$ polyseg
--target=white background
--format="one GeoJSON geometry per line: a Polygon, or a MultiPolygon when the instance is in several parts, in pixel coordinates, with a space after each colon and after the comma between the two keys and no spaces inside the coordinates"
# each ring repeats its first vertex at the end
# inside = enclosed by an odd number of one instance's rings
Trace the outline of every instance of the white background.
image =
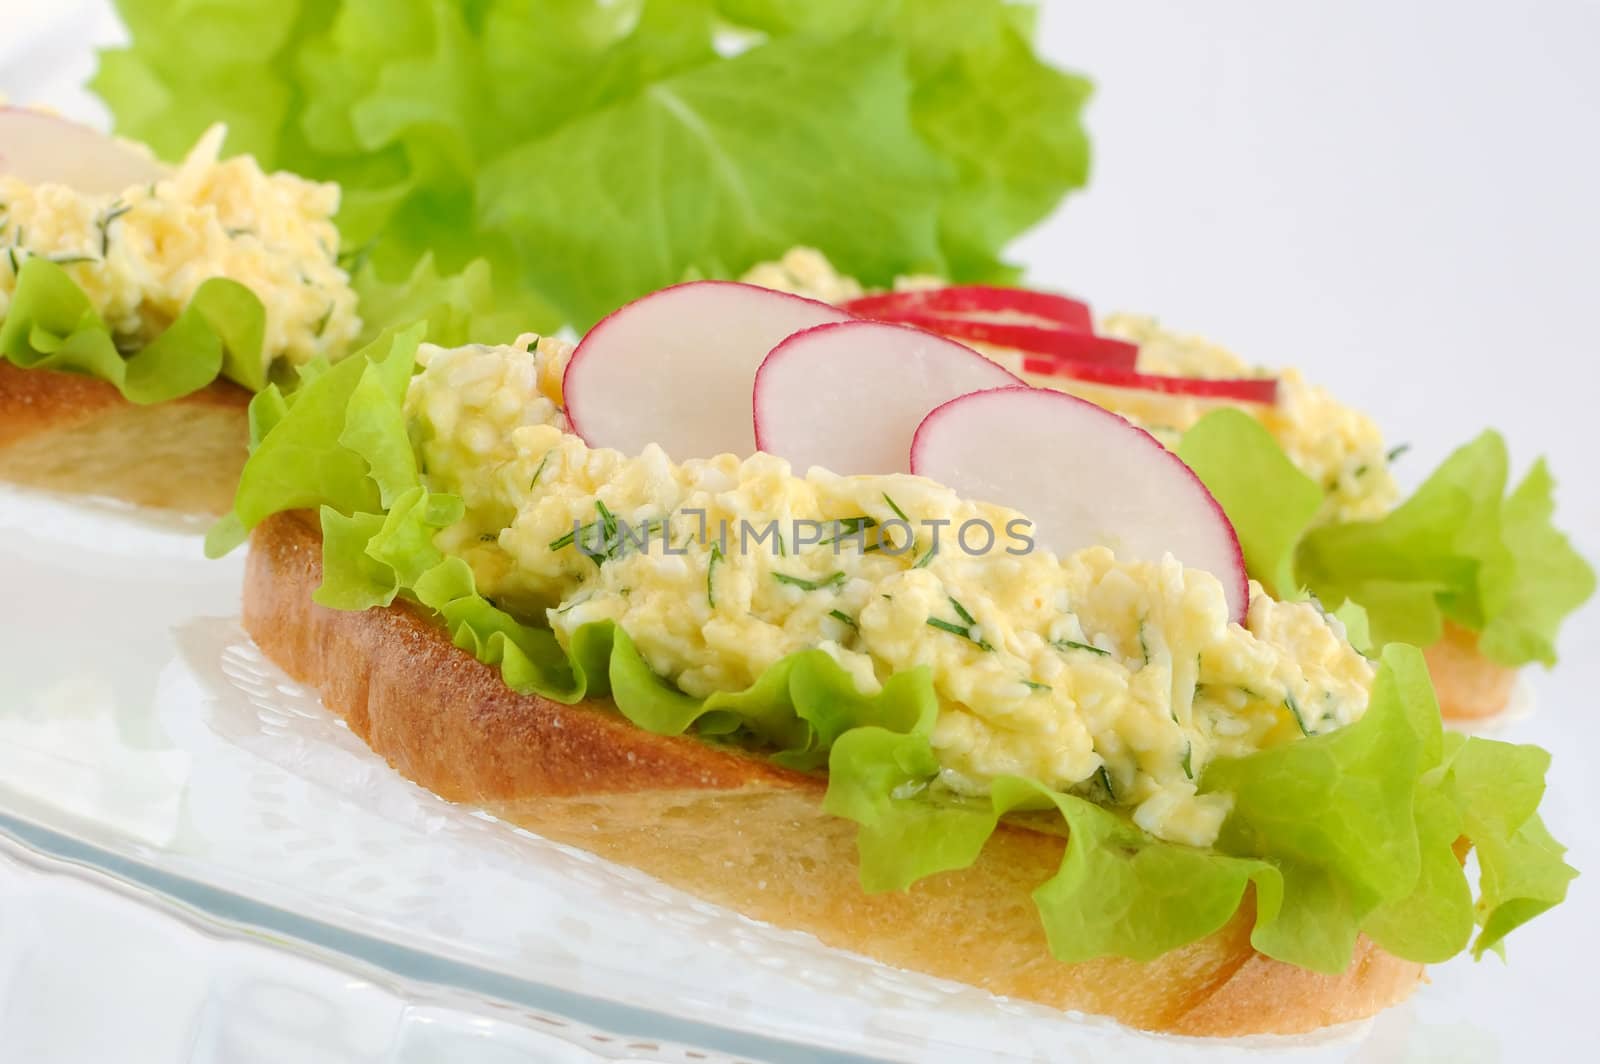
{"type": "MultiPolygon", "coordinates": [[[[1131,0],[1071,3],[1046,2],[1042,46],[1054,60],[1090,74],[1099,85],[1088,116],[1096,155],[1091,187],[1017,248],[1038,279],[1087,297],[1099,308],[1154,310],[1172,325],[1210,334],[1260,364],[1293,363],[1381,421],[1391,441],[1414,444],[1398,472],[1409,483],[1488,424],[1506,432],[1519,467],[1546,453],[1560,481],[1560,518],[1588,556],[1600,559],[1600,486],[1593,460],[1600,253],[1600,4],[1589,0],[1330,2],[1131,0]]],[[[1535,677],[1541,711],[1509,732],[1556,752],[1547,815],[1583,870],[1567,906],[1512,938],[1509,964],[1451,964],[1436,978],[1473,1001],[1473,1029],[1439,1033],[1433,1050],[1460,1059],[1526,1058],[1579,1044],[1596,1000],[1590,970],[1600,951],[1600,831],[1594,826],[1600,793],[1589,771],[1600,750],[1593,691],[1600,686],[1600,609],[1592,606],[1566,630],[1560,670],[1535,677]]],[[[114,31],[95,0],[0,0],[0,92],[94,118],[98,108],[77,86],[92,68],[84,29],[50,29],[75,10],[104,37],[114,31]]]]}

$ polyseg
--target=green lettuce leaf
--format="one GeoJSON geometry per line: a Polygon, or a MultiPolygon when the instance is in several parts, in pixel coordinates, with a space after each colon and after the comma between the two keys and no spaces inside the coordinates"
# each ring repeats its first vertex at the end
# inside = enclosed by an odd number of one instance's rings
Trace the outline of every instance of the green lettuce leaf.
{"type": "Polygon", "coordinates": [[[37,256],[21,261],[12,298],[0,327],[0,356],[22,369],[43,368],[83,374],[111,383],[129,401],[141,405],[167,401],[195,392],[223,376],[255,391],[266,384],[262,353],[266,314],[260,300],[245,286],[220,276],[203,282],[181,314],[158,336],[133,353],[124,355],[87,295],[59,264],[37,256]]]}
{"type": "Polygon", "coordinates": [[[1088,84],[1041,61],[1029,41],[1030,9],[997,0],[644,0],[608,4],[595,0],[285,0],[266,10],[249,0],[118,0],[131,42],[103,53],[93,85],[113,112],[117,129],[174,158],[215,120],[229,123],[231,145],[274,167],[342,184],[340,226],[347,248],[369,244],[378,275],[396,284],[430,251],[446,275],[482,256],[493,268],[496,307],[541,330],[565,321],[581,328],[619,304],[686,276],[730,276],[796,245],[815,246],[870,284],[886,285],[900,272],[929,269],[965,282],[1007,279],[1001,250],[1087,178],[1088,150],[1080,119],[1088,84]]]}
{"type": "Polygon", "coordinates": [[[1480,637],[1480,648],[1489,658],[1509,664],[1537,661],[1552,666],[1556,659],[1555,637],[1563,620],[1595,593],[1596,573],[1552,522],[1554,511],[1554,481],[1541,458],[1503,504],[1500,518],[1502,535],[1513,558],[1514,570],[1509,589],[1495,614],[1488,617],[1480,637]]]}
{"type": "Polygon", "coordinates": [[[1551,523],[1553,482],[1541,460],[1517,489],[1506,496],[1508,457],[1503,438],[1488,431],[1455,452],[1400,506],[1380,521],[1335,523],[1311,531],[1299,547],[1297,576],[1325,602],[1355,601],[1365,608],[1375,643],[1398,641],[1424,646],[1440,638],[1445,619],[1479,633],[1482,653],[1505,664],[1554,663],[1556,634],[1563,619],[1594,593],[1595,573],[1551,523]]]}
{"type": "Polygon", "coordinates": [[[316,601],[337,609],[363,609],[404,597],[431,613],[456,645],[498,670],[510,688],[567,703],[609,695],[627,720],[659,735],[695,734],[749,745],[802,770],[828,767],[824,809],[857,824],[860,881],[866,891],[902,890],[928,876],[970,866],[1009,817],[1063,837],[1061,863],[1032,893],[1051,951],[1065,962],[1111,955],[1144,961],[1209,935],[1235,917],[1249,892],[1254,900],[1253,945],[1266,955],[1324,973],[1345,970],[1361,931],[1398,956],[1431,963],[1462,951],[1476,925],[1475,952],[1498,948],[1505,934],[1563,899],[1573,872],[1537,817],[1548,759],[1540,750],[1443,733],[1422,655],[1410,646],[1385,649],[1366,714],[1350,726],[1208,766],[1200,789],[1228,796],[1232,806],[1215,846],[1204,850],[1159,840],[1139,829],[1124,812],[1025,778],[1002,777],[985,797],[963,797],[944,789],[931,739],[940,704],[926,668],[896,674],[869,695],[826,652],[805,649],[778,662],[746,689],[695,699],[658,675],[625,632],[610,621],[585,625],[563,646],[549,626],[513,616],[479,593],[467,561],[440,552],[434,535],[463,515],[461,499],[430,492],[409,448],[401,405],[423,328],[384,337],[344,364],[315,370],[288,396],[271,387],[256,398],[252,421],[262,430],[240,484],[234,520],[243,529],[282,509],[321,508],[324,577],[316,601]],[[1476,899],[1455,851],[1462,840],[1476,848],[1481,874],[1476,899]]]}
{"type": "Polygon", "coordinates": [[[1381,643],[1397,641],[1424,647],[1439,639],[1447,616],[1477,631],[1508,590],[1513,560],[1500,534],[1500,507],[1506,484],[1508,459],[1503,440],[1494,432],[1487,432],[1454,453],[1407,500],[1379,521],[1336,523],[1313,531],[1301,546],[1298,570],[1311,589],[1327,603],[1351,599],[1366,606],[1374,638],[1381,643]]]}
{"type": "Polygon", "coordinates": [[[1426,647],[1440,639],[1446,619],[1478,633],[1483,654],[1506,665],[1555,662],[1555,641],[1561,622],[1595,592],[1595,573],[1552,522],[1554,482],[1540,459],[1516,489],[1506,495],[1508,456],[1503,438],[1490,430],[1452,454],[1411,496],[1381,520],[1311,524],[1325,497],[1319,487],[1294,466],[1268,432],[1241,410],[1223,409],[1207,414],[1185,434],[1176,451],[1215,495],[1238,533],[1250,574],[1280,598],[1308,589],[1346,623],[1354,641],[1365,650],[1397,642],[1426,647]]]}
{"type": "Polygon", "coordinates": [[[696,67],[658,83],[647,93],[568,124],[548,137],[511,151],[484,169],[479,186],[485,223],[515,235],[523,274],[584,327],[617,306],[619,295],[649,291],[677,281],[691,264],[713,275],[782,254],[811,223],[832,188],[850,187],[851,207],[871,223],[829,234],[825,249],[842,270],[871,278],[942,269],[936,206],[951,169],[916,137],[908,117],[911,86],[904,72],[905,57],[890,38],[863,35],[839,42],[797,37],[775,41],[719,64],[696,67]],[[649,254],[637,247],[640,221],[629,205],[654,203],[649,254]],[[541,182],[538,196],[527,195],[531,177],[565,170],[586,175],[582,182],[541,182]],[[802,125],[786,120],[796,98],[817,106],[819,118],[802,125]],[[654,156],[672,161],[670,172],[638,165],[641,144],[654,156]],[[721,261],[708,262],[704,249],[715,249],[721,261]],[[689,201],[675,189],[694,190],[689,201]]]}
{"type": "Polygon", "coordinates": [[[386,329],[421,322],[427,325],[426,340],[446,348],[479,343],[488,344],[508,343],[530,327],[530,323],[556,321],[555,313],[547,306],[504,307],[496,300],[490,264],[484,259],[471,260],[458,274],[441,274],[431,254],[425,254],[403,278],[391,282],[381,278],[376,265],[369,260],[355,264],[350,283],[357,295],[363,330],[357,341],[360,346],[372,342],[386,329]]]}
{"type": "Polygon", "coordinates": [[[921,70],[912,100],[913,123],[918,132],[956,167],[957,191],[943,200],[940,210],[941,243],[950,276],[1010,279],[995,251],[1051,214],[1065,190],[1088,181],[1090,154],[1086,133],[1080,123],[1050,118],[1080,114],[1091,94],[1090,82],[1043,64],[1030,45],[1028,35],[1006,13],[1033,9],[1004,4],[945,0],[938,3],[905,3],[914,69],[921,70]]]}
{"type": "Polygon", "coordinates": [[[1446,736],[1447,754],[1439,787],[1462,817],[1462,834],[1473,842],[1480,871],[1479,895],[1473,911],[1480,931],[1472,946],[1475,956],[1500,947],[1506,934],[1563,901],[1576,871],[1564,862],[1565,848],[1552,838],[1536,811],[1543,794],[1550,754],[1537,747],[1451,734],[1446,736]]]}
{"type": "Polygon", "coordinates": [[[1292,597],[1300,588],[1294,573],[1294,551],[1324,502],[1324,491],[1295,466],[1260,422],[1239,409],[1221,408],[1207,414],[1184,434],[1177,449],[1178,456],[1196,472],[1224,510],[1238,535],[1249,573],[1277,598],[1292,597]]]}

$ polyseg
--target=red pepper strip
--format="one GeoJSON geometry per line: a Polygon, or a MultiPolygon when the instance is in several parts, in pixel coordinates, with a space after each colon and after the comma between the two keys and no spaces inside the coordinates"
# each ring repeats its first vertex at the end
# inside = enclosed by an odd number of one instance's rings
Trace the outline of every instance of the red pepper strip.
{"type": "Polygon", "coordinates": [[[1135,364],[1138,352],[1137,345],[1113,338],[1055,328],[918,314],[909,314],[892,319],[899,323],[914,326],[958,340],[1016,350],[1026,355],[1040,355],[1059,360],[1075,361],[1131,369],[1135,364]]]}
{"type": "Polygon", "coordinates": [[[1025,357],[1021,368],[1026,373],[1067,378],[1092,383],[1168,394],[1266,404],[1276,403],[1278,382],[1276,378],[1193,378],[1146,374],[1118,367],[1059,359],[1025,357]]]}
{"type": "Polygon", "coordinates": [[[864,297],[845,302],[841,308],[861,316],[898,320],[906,315],[930,314],[993,321],[993,316],[1008,313],[1025,315],[1044,325],[1085,332],[1092,332],[1091,311],[1086,304],[1065,296],[1028,289],[975,285],[892,292],[864,297]]]}

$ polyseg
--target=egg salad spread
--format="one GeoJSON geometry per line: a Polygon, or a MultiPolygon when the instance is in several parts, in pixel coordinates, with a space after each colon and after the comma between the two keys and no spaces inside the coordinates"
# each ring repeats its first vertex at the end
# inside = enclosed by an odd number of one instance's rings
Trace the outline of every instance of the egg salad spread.
{"type": "MultiPolygon", "coordinates": [[[[1269,430],[1292,461],[1326,491],[1326,498],[1318,521],[1378,519],[1392,509],[1398,497],[1381,431],[1369,417],[1341,403],[1292,368],[1269,373],[1251,366],[1233,352],[1202,338],[1164,330],[1154,318],[1119,312],[1099,321],[1098,332],[1138,345],[1137,371],[1147,374],[1199,378],[1277,377],[1279,395],[1275,404],[1239,404],[1269,430]]],[[[1096,384],[1054,376],[1025,374],[1031,384],[1063,390],[1117,413],[1145,429],[1170,448],[1176,446],[1183,433],[1223,401],[1096,384]]],[[[774,262],[760,264],[744,274],[744,281],[836,304],[859,297],[865,293],[858,281],[842,275],[817,251],[798,247],[774,262]]],[[[942,283],[928,277],[909,277],[896,279],[896,290],[923,288],[942,283]]]]}
{"type": "Polygon", "coordinates": [[[361,327],[349,278],[337,261],[338,234],[332,220],[339,203],[339,187],[283,173],[266,174],[250,156],[219,159],[225,128],[216,125],[201,138],[184,161],[164,179],[113,195],[87,195],[61,184],[32,185],[0,174],[0,318],[4,318],[21,263],[33,255],[57,262],[85,293],[122,348],[137,349],[163,332],[181,313],[204,281],[226,276],[252,290],[266,309],[263,360],[302,364],[318,356],[337,358],[348,352],[361,327]]]}
{"type": "MultiPolygon", "coordinates": [[[[1327,492],[1322,520],[1364,520],[1380,518],[1395,505],[1399,491],[1388,466],[1386,444],[1376,424],[1365,415],[1337,401],[1326,390],[1309,384],[1298,370],[1287,368],[1272,372],[1279,384],[1276,404],[1245,404],[1240,407],[1256,416],[1281,445],[1289,458],[1327,492]]],[[[1123,313],[1106,316],[1098,325],[1100,333],[1138,344],[1138,371],[1151,374],[1205,378],[1233,378],[1263,375],[1231,351],[1201,337],[1166,330],[1153,318],[1123,313]]],[[[1175,447],[1182,433],[1217,405],[1216,401],[1053,379],[1049,383],[1112,410],[1145,428],[1170,447],[1175,447]]]]}
{"type": "Polygon", "coordinates": [[[1374,668],[1314,604],[1275,602],[1254,583],[1245,624],[1230,623],[1221,582],[1209,573],[1185,569],[1170,556],[1158,563],[1123,562],[1101,546],[1061,558],[1032,547],[1029,522],[1014,511],[962,498],[934,481],[906,475],[840,477],[817,468],[799,477],[784,460],[765,454],[673,462],[654,444],[635,456],[590,447],[566,430],[556,383],[569,346],[527,335],[508,347],[423,347],[406,399],[406,414],[427,486],[463,498],[464,517],[438,534],[437,546],[469,563],[483,595],[523,618],[545,617],[563,643],[588,622],[611,620],[627,633],[655,672],[693,697],[746,688],[770,666],[795,650],[819,647],[844,667],[865,694],[906,669],[927,668],[941,704],[933,735],[943,786],[958,794],[981,794],[998,775],[1016,774],[1126,808],[1141,827],[1159,837],[1195,845],[1211,843],[1230,807],[1227,795],[1198,793],[1196,782],[1210,759],[1244,754],[1349,724],[1365,712],[1374,668]]]}

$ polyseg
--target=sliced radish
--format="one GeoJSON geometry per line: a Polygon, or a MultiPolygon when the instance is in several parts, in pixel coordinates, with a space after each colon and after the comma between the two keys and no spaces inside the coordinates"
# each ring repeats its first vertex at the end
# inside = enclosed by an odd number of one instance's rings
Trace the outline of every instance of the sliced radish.
{"type": "Polygon", "coordinates": [[[1037,545],[1063,556],[1092,545],[1107,545],[1122,559],[1156,561],[1169,552],[1187,567],[1210,571],[1221,580],[1231,619],[1242,623],[1248,606],[1248,580],[1239,541],[1223,510],[1191,469],[1143,430],[1089,402],[1053,390],[1012,387],[972,393],[949,401],[928,415],[916,432],[911,453],[911,471],[943,483],[964,495],[1016,509],[1034,521],[1037,545]]]}
{"type": "Polygon", "coordinates": [[[1273,378],[1196,378],[1146,374],[1118,367],[1057,359],[1025,358],[1021,366],[1024,373],[1054,378],[1063,378],[1115,387],[1183,396],[1273,405],[1277,399],[1277,380],[1273,378]]]}
{"type": "Polygon", "coordinates": [[[1114,338],[1099,336],[1090,332],[1005,322],[994,322],[918,313],[902,315],[895,320],[957,339],[1057,359],[1068,360],[1131,370],[1137,361],[1138,345],[1114,338]]]}
{"type": "Polygon", "coordinates": [[[61,184],[88,195],[110,195],[166,177],[166,169],[158,162],[127,145],[79,123],[27,109],[0,107],[0,174],[10,175],[30,184],[61,184]]]}
{"type": "Polygon", "coordinates": [[[751,399],[756,371],[770,350],[790,334],[824,323],[851,320],[851,315],[827,304],[747,284],[701,280],[665,288],[623,306],[591,329],[574,352],[563,377],[563,395],[574,432],[591,445],[637,454],[654,441],[677,460],[728,453],[747,455],[755,451],[751,399]]]}
{"type": "Polygon", "coordinates": [[[824,324],[794,334],[773,348],[756,373],[753,404],[757,449],[788,459],[797,471],[819,465],[841,475],[907,473],[910,444],[919,424],[930,411],[957,396],[979,390],[1022,385],[1022,381],[978,352],[943,337],[907,326],[871,320],[824,324]]]}
{"type": "Polygon", "coordinates": [[[1082,302],[1060,295],[1026,289],[976,285],[900,291],[863,297],[844,303],[845,309],[864,317],[899,320],[906,314],[930,314],[960,317],[975,320],[1004,321],[1031,320],[1036,323],[1083,331],[1093,331],[1090,308],[1082,302]]]}

